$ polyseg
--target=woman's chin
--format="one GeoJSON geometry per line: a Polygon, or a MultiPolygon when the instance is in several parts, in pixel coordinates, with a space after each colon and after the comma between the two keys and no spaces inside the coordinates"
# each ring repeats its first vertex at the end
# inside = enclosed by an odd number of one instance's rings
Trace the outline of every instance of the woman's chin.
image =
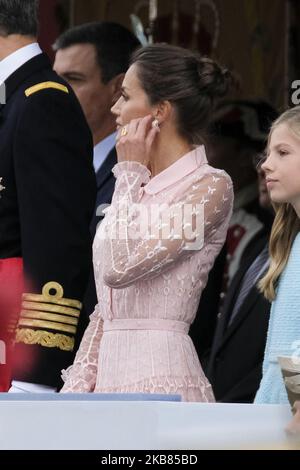
{"type": "Polygon", "coordinates": [[[288,202],[286,198],[278,194],[271,192],[270,193],[270,198],[272,202],[272,203],[281,204],[286,203],[288,202]]]}

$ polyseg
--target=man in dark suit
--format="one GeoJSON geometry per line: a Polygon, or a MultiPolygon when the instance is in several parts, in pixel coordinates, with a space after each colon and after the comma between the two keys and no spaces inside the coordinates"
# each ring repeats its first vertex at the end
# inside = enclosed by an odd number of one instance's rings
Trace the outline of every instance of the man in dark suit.
{"type": "Polygon", "coordinates": [[[215,335],[207,367],[203,367],[212,385],[216,400],[224,402],[251,403],[253,401],[262,376],[262,366],[269,320],[270,304],[259,291],[254,283],[240,306],[235,316],[231,319],[245,275],[254,262],[267,246],[268,238],[261,233],[253,240],[254,244],[250,254],[243,262],[242,266],[234,276],[223,307],[218,319],[215,335]]]}
{"type": "Polygon", "coordinates": [[[217,322],[217,318],[235,273],[241,265],[241,261],[247,252],[252,240],[270,224],[270,214],[260,205],[257,184],[257,175],[252,161],[253,157],[263,152],[266,144],[271,123],[276,119],[277,113],[268,103],[259,100],[226,101],[220,104],[215,113],[209,130],[211,137],[208,147],[208,160],[211,165],[225,170],[232,178],[235,198],[232,217],[230,222],[225,244],[212,269],[209,274],[207,285],[202,293],[195,321],[191,327],[190,333],[201,362],[204,355],[211,346],[217,322]]]}
{"type": "MultiPolygon", "coordinates": [[[[12,288],[24,282],[23,294],[20,318],[13,317],[6,319],[5,331],[0,331],[11,341],[16,340],[13,389],[20,391],[32,391],[58,388],[61,383],[61,370],[72,364],[79,316],[91,266],[91,238],[88,228],[91,218],[96,194],[95,177],[91,163],[92,155],[92,143],[91,134],[79,104],[71,88],[52,70],[50,62],[40,49],[36,41],[38,1],[34,0],[0,0],[0,80],[4,83],[5,99],[0,108],[0,176],[1,180],[0,207],[0,281],[13,280],[9,283],[12,288]]],[[[13,291],[8,294],[2,290],[1,317],[12,313],[12,303],[16,302],[13,291]]],[[[0,368],[3,390],[8,388],[11,363],[0,368]]]]}
{"type": "MultiPolygon", "coordinates": [[[[227,402],[252,403],[262,376],[262,366],[269,320],[270,304],[258,290],[257,284],[267,270],[269,261],[268,248],[269,231],[265,228],[253,238],[245,253],[240,266],[232,281],[219,316],[212,346],[207,364],[203,358],[203,367],[212,385],[214,392],[217,401],[227,402]]],[[[272,212],[271,202],[268,193],[263,172],[258,167],[259,189],[259,200],[261,207],[272,212]]]]}
{"type": "MultiPolygon", "coordinates": [[[[122,83],[130,61],[131,54],[140,44],[136,37],[128,30],[121,25],[109,22],[99,22],[81,25],[67,31],[58,38],[54,46],[56,53],[54,68],[72,87],[82,107],[93,135],[94,149],[94,156],[93,160],[97,183],[97,194],[95,210],[91,225],[91,232],[94,237],[98,225],[103,217],[102,209],[111,203],[115,184],[115,180],[112,169],[117,162],[117,156],[115,147],[116,133],[116,125],[115,118],[111,112],[111,108],[120,97],[122,83]]],[[[90,279],[84,301],[85,310],[88,314],[92,313],[97,302],[93,271],[91,272],[90,279]]]]}

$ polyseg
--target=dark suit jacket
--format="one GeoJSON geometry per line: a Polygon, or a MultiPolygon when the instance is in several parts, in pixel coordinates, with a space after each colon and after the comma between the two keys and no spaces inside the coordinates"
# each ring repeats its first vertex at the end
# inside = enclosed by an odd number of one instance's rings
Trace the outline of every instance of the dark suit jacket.
{"type": "Polygon", "coordinates": [[[98,171],[96,175],[97,185],[97,191],[96,202],[93,219],[91,225],[91,231],[93,238],[96,232],[97,226],[103,217],[99,208],[102,205],[111,204],[112,197],[114,192],[115,184],[115,178],[112,172],[113,168],[117,162],[117,155],[115,147],[110,151],[107,157],[98,171]]]}
{"type": "Polygon", "coordinates": [[[190,328],[189,334],[192,340],[200,360],[202,362],[203,357],[211,347],[217,322],[217,317],[219,309],[220,298],[220,294],[222,286],[224,268],[226,259],[226,247],[224,246],[217,257],[213,266],[209,274],[207,284],[202,293],[195,319],[190,328]]]}
{"type": "Polygon", "coordinates": [[[268,241],[265,235],[260,234],[252,244],[253,249],[234,277],[228,291],[222,312],[218,319],[217,326],[207,366],[203,359],[203,366],[207,376],[212,385],[217,401],[228,402],[252,402],[258,389],[262,374],[262,368],[270,310],[270,303],[259,292],[256,286],[252,288],[242,304],[238,313],[231,325],[227,327],[228,322],[245,274],[252,263],[265,247],[268,241]]]}
{"type": "Polygon", "coordinates": [[[16,351],[19,364],[13,375],[13,379],[59,387],[61,370],[72,364],[74,355],[74,342],[77,332],[77,322],[91,266],[91,238],[89,229],[96,193],[95,177],[92,165],[92,136],[77,99],[72,90],[53,70],[46,55],[40,54],[27,62],[6,80],[6,104],[0,107],[0,177],[5,188],[1,193],[0,206],[0,259],[4,265],[9,259],[18,258],[23,261],[25,279],[30,282],[25,291],[30,294],[23,302],[21,316],[16,333],[16,351]],[[50,291],[43,286],[55,282],[50,291]]]}
{"type": "MultiPolygon", "coordinates": [[[[223,274],[225,266],[227,252],[225,243],[209,274],[207,284],[202,293],[199,304],[196,316],[189,333],[192,339],[199,357],[200,361],[207,359],[207,350],[211,348],[217,323],[218,315],[220,311],[220,295],[222,290],[223,274]]],[[[244,207],[246,211],[257,216],[264,226],[263,230],[267,233],[270,232],[273,221],[273,216],[271,212],[261,208],[256,200],[244,207]]],[[[263,236],[263,231],[260,231],[246,246],[242,256],[241,265],[247,257],[249,252],[251,259],[251,252],[257,240],[263,236]]]]}
{"type": "MultiPolygon", "coordinates": [[[[117,155],[115,146],[108,155],[101,167],[96,174],[97,184],[97,193],[95,210],[91,225],[91,231],[93,238],[95,235],[97,226],[103,217],[99,208],[102,205],[110,204],[113,196],[115,185],[115,178],[112,172],[113,167],[117,162],[117,155]]],[[[97,302],[97,298],[93,268],[90,275],[87,291],[86,291],[84,302],[84,307],[86,314],[83,318],[84,323],[80,326],[82,335],[88,323],[88,316],[92,313],[97,302]]]]}

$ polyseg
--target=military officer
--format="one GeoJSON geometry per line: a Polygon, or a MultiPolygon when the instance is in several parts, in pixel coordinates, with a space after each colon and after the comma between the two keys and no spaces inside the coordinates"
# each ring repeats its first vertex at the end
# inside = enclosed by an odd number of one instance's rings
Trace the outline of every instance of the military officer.
{"type": "MultiPolygon", "coordinates": [[[[18,286],[14,294],[18,296],[21,275],[25,285],[22,296],[19,319],[13,312],[14,308],[0,310],[0,337],[7,338],[7,332],[14,332],[15,350],[15,365],[12,374],[13,390],[34,391],[50,390],[59,388],[61,370],[72,363],[83,295],[85,290],[91,265],[91,243],[89,228],[95,202],[96,186],[93,168],[93,142],[88,126],[79,104],[71,88],[53,71],[46,55],[42,53],[37,43],[37,20],[38,0],[0,0],[0,80],[1,85],[0,122],[0,278],[16,280],[11,284],[18,286]],[[12,313],[11,318],[7,319],[9,309],[12,313]]],[[[9,382],[10,364],[0,364],[0,386],[4,389],[9,382]]],[[[14,295],[10,294],[10,301],[15,305],[14,295]]]]}

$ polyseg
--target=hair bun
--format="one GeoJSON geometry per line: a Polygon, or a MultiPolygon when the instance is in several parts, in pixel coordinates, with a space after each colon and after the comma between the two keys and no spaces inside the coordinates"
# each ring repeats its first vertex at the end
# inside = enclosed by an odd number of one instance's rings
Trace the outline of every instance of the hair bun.
{"type": "Polygon", "coordinates": [[[221,98],[227,94],[234,82],[233,76],[229,70],[220,66],[219,64],[209,58],[205,58],[201,57],[197,62],[197,67],[199,78],[199,84],[201,92],[206,94],[212,97],[212,98],[217,97],[221,98]]]}

